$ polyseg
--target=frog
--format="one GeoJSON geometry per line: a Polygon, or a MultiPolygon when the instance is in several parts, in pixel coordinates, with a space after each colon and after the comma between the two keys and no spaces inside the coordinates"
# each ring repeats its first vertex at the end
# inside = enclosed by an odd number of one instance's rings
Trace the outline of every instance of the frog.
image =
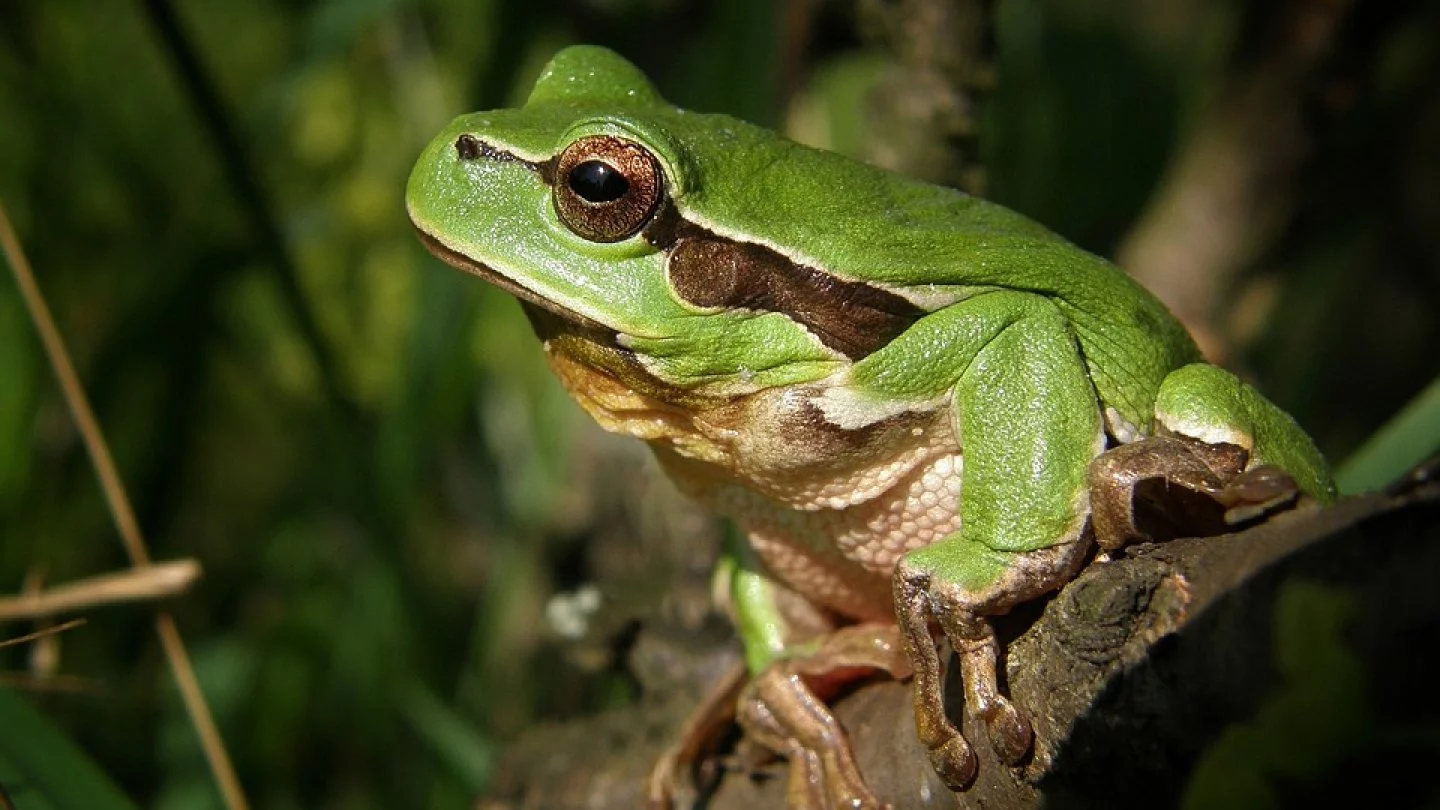
{"type": "MultiPolygon", "coordinates": [[[[419,240],[438,258],[517,297],[563,387],[604,429],[642,439],[676,487],[736,528],[717,565],[717,589],[739,632],[746,667],[729,709],[749,738],[788,763],[787,802],[795,808],[885,808],[864,777],[829,703],[858,673],[910,679],[916,733],[940,779],[955,792],[973,785],[978,768],[975,744],[990,744],[1002,766],[1022,768],[1036,741],[1030,720],[1001,687],[995,618],[1059,589],[1091,561],[1137,542],[1208,533],[1336,496],[1325,459],[1294,419],[1237,376],[1207,361],[1165,306],[1115,265],[1004,206],[807,146],[733,117],[689,111],[668,103],[640,69],[610,49],[575,44],[554,55],[521,106],[460,115],[428,142],[411,172],[404,200],[419,240]],[[958,665],[964,706],[987,740],[970,741],[947,713],[943,673],[958,665]]],[[[659,766],[648,789],[652,805],[665,806],[673,792],[674,761],[659,766]]]]}

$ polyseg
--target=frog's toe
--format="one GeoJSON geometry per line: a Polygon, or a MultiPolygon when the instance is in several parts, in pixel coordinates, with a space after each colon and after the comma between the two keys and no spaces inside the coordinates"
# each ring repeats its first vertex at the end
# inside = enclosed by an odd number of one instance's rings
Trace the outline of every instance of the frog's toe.
{"type": "Polygon", "coordinates": [[[1271,514],[1292,505],[1299,496],[1300,490],[1293,476],[1276,465],[1261,465],[1245,471],[1226,483],[1217,496],[1217,500],[1226,507],[1225,518],[1227,524],[1234,525],[1271,514]]]}
{"type": "Polygon", "coordinates": [[[1004,763],[1011,766],[1019,765],[1031,750],[1034,736],[1031,724],[1019,710],[1008,700],[1001,700],[996,702],[984,716],[988,734],[992,746],[998,758],[1004,763]]]}
{"type": "Polygon", "coordinates": [[[847,778],[842,767],[837,770],[835,752],[808,748],[797,740],[793,740],[784,749],[789,771],[785,806],[793,810],[892,810],[891,806],[878,799],[864,783],[847,778]]]}
{"type": "Polygon", "coordinates": [[[825,810],[827,799],[824,787],[824,774],[819,755],[798,745],[790,745],[787,751],[787,757],[789,761],[789,777],[787,785],[786,806],[795,810],[825,810]]]}
{"type": "Polygon", "coordinates": [[[808,668],[804,659],[785,659],[774,663],[751,681],[737,702],[737,720],[754,742],[788,759],[787,806],[806,809],[852,808],[856,810],[887,810],[887,806],[871,791],[859,770],[846,735],[824,701],[814,693],[800,673],[808,668]]]}
{"type": "Polygon", "coordinates": [[[940,745],[929,750],[929,757],[933,768],[946,786],[955,791],[962,791],[968,788],[973,781],[978,771],[978,760],[972,748],[962,736],[955,734],[940,745]]]}
{"type": "Polygon", "coordinates": [[[917,736],[926,749],[933,768],[942,781],[952,790],[962,791],[968,788],[978,771],[978,761],[972,748],[948,717],[945,706],[943,670],[931,627],[932,613],[931,573],[908,556],[901,560],[894,573],[895,605],[902,639],[913,670],[913,704],[917,736]]]}

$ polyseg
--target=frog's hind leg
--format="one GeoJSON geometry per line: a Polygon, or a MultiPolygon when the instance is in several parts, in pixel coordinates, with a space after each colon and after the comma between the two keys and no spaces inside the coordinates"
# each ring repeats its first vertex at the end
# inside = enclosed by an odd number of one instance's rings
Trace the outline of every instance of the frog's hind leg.
{"type": "Polygon", "coordinates": [[[1228,443],[1209,444],[1184,436],[1146,437],[1107,451],[1090,464],[1088,473],[1094,534],[1101,550],[1110,551],[1138,542],[1162,541],[1184,536],[1212,536],[1232,530],[1240,523],[1292,505],[1299,491],[1293,478],[1279,467],[1266,465],[1245,469],[1249,454],[1245,449],[1228,443]]]}
{"type": "Polygon", "coordinates": [[[1173,371],[1165,378],[1157,395],[1155,413],[1159,433],[1191,438],[1210,445],[1232,445],[1247,451],[1244,472],[1266,466],[1276,468],[1291,476],[1300,491],[1320,502],[1331,502],[1335,497],[1335,491],[1326,462],[1310,438],[1290,416],[1230,372],[1207,363],[1195,363],[1173,371]]]}
{"type": "Polygon", "coordinates": [[[1323,458],[1294,420],[1228,371],[1200,362],[1180,368],[1167,376],[1157,394],[1155,435],[1111,449],[1091,463],[1088,473],[1094,531],[1099,546],[1109,551],[1133,542],[1219,534],[1293,505],[1301,492],[1323,502],[1333,498],[1333,489],[1323,458]]]}
{"type": "Polygon", "coordinates": [[[897,679],[908,677],[910,670],[893,624],[866,623],[835,627],[835,617],[769,576],[749,545],[732,533],[717,571],[715,586],[741,633],[752,678],[734,702],[735,718],[746,732],[746,740],[789,759],[788,806],[802,810],[827,810],[833,807],[874,810],[886,807],[868,787],[855,762],[848,737],[826,704],[851,684],[883,672],[897,679]]]}
{"type": "Polygon", "coordinates": [[[689,718],[678,742],[665,752],[648,777],[646,791],[650,810],[669,810],[673,807],[680,771],[697,765],[723,724],[735,719],[747,733],[746,741],[788,759],[787,806],[796,810],[828,810],[834,807],[875,810],[887,807],[869,789],[854,759],[847,736],[826,703],[850,684],[882,671],[899,680],[911,674],[894,625],[861,624],[834,629],[820,639],[813,650],[773,660],[748,682],[744,666],[724,677],[689,718]]]}
{"type": "Polygon", "coordinates": [[[690,713],[675,740],[662,754],[647,777],[645,788],[648,810],[670,810],[674,807],[680,774],[683,770],[695,767],[709,751],[726,726],[735,720],[737,701],[747,684],[748,670],[744,664],[738,664],[719,678],[710,688],[699,705],[690,713]]]}
{"type": "Polygon", "coordinates": [[[886,807],[870,790],[856,765],[846,734],[826,704],[845,685],[879,670],[901,679],[910,673],[894,625],[858,625],[840,628],[826,636],[812,653],[774,661],[753,679],[737,701],[737,718],[749,737],[771,751],[784,754],[789,761],[790,774],[787,789],[787,806],[800,810],[826,810],[833,807],[875,810],[886,807]]]}

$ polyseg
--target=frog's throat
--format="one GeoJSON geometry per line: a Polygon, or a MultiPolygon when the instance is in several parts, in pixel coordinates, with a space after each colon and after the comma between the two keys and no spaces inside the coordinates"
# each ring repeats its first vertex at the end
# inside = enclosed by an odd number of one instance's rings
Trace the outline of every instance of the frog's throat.
{"type": "Polygon", "coordinates": [[[422,243],[435,256],[453,267],[478,277],[530,305],[546,311],[581,332],[589,339],[612,345],[616,342],[616,331],[584,315],[564,307],[523,286],[486,265],[450,248],[416,225],[416,231],[422,243]]]}
{"type": "Polygon", "coordinates": [[[654,375],[637,358],[633,351],[620,345],[614,331],[593,329],[523,300],[522,307],[536,334],[541,340],[552,368],[572,394],[608,429],[640,436],[633,431],[612,426],[616,413],[605,419],[591,405],[605,399],[596,395],[601,390],[622,389],[636,399],[617,409],[623,411],[647,410],[661,405],[691,411],[709,410],[728,402],[730,398],[672,384],[654,375]]]}
{"type": "Polygon", "coordinates": [[[450,248],[417,226],[419,238],[429,251],[448,264],[494,285],[518,299],[536,334],[544,344],[553,362],[559,357],[588,368],[595,376],[584,383],[579,382],[580,375],[561,376],[573,393],[581,399],[585,387],[603,379],[624,386],[648,399],[689,408],[712,407],[717,400],[713,397],[672,385],[654,376],[636,359],[634,352],[620,344],[619,331],[549,300],[478,261],[450,248]]]}

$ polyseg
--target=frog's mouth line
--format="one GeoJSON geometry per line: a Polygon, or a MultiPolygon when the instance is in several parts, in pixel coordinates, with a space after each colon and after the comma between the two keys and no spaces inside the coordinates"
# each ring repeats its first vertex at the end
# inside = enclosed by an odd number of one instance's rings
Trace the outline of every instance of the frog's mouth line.
{"type": "Polygon", "coordinates": [[[608,346],[618,346],[617,331],[586,316],[559,305],[496,271],[490,267],[450,248],[416,225],[415,230],[422,244],[435,256],[451,266],[480,278],[520,300],[524,306],[537,333],[544,340],[562,332],[573,334],[608,346]],[[535,309],[553,317],[536,317],[535,309]]]}

